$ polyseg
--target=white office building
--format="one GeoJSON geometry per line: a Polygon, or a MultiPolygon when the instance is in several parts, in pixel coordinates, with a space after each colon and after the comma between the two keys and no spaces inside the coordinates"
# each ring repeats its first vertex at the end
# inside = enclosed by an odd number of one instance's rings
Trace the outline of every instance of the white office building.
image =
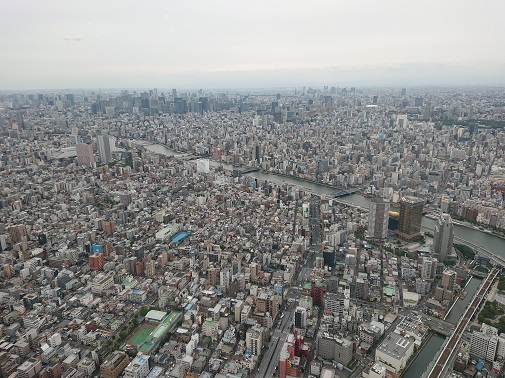
{"type": "Polygon", "coordinates": [[[144,378],[148,375],[150,370],[149,367],[149,356],[144,355],[141,353],[136,356],[124,370],[124,378],[144,378]]]}
{"type": "Polygon", "coordinates": [[[106,134],[102,134],[97,136],[97,142],[100,162],[106,164],[112,161],[112,150],[111,148],[109,136],[106,134]]]}
{"type": "Polygon", "coordinates": [[[210,172],[210,163],[208,159],[197,159],[197,172],[200,173],[204,173],[206,174],[210,172]]]}
{"type": "Polygon", "coordinates": [[[493,362],[495,359],[498,347],[499,337],[493,334],[487,334],[483,332],[473,332],[472,334],[470,348],[470,355],[479,359],[484,359],[488,361],[493,362]]]}
{"type": "Polygon", "coordinates": [[[411,340],[395,333],[390,333],[376,349],[375,360],[380,363],[389,371],[394,374],[399,374],[406,366],[409,359],[414,354],[414,342],[411,340]]]}

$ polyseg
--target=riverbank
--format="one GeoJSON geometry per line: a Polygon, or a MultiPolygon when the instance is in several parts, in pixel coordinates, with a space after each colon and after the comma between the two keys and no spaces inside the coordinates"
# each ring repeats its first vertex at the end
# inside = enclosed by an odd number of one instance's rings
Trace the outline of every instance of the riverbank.
{"type": "Polygon", "coordinates": [[[415,361],[418,356],[423,350],[428,343],[435,334],[435,332],[434,332],[430,330],[430,331],[429,335],[425,337],[418,349],[417,349],[415,354],[411,356],[407,364],[400,374],[400,378],[401,378],[406,374],[408,370],[415,361]]]}
{"type": "Polygon", "coordinates": [[[472,280],[473,277],[471,276],[469,280],[468,280],[463,288],[463,293],[465,293],[466,294],[462,297],[458,295],[459,296],[456,296],[454,301],[448,310],[443,318],[443,320],[446,320],[458,301],[461,301],[465,299],[468,293],[465,289],[466,289],[472,280]]]}
{"type": "MultiPolygon", "coordinates": [[[[475,230],[475,231],[484,232],[501,239],[505,240],[505,236],[501,234],[487,228],[485,228],[485,225],[479,226],[477,226],[468,222],[452,219],[453,224],[475,230]]],[[[438,220],[439,217],[438,212],[431,212],[433,213],[428,213],[424,215],[426,217],[433,220],[438,220]]]]}
{"type": "MultiPolygon", "coordinates": [[[[332,189],[339,190],[353,190],[353,188],[347,188],[339,187],[326,183],[308,179],[292,175],[276,172],[265,171],[261,169],[260,170],[261,173],[269,175],[270,174],[274,175],[288,178],[302,181],[308,183],[312,184],[319,185],[332,189]]],[[[357,193],[359,192],[354,192],[357,193]]]]}
{"type": "MultiPolygon", "coordinates": [[[[505,243],[503,238],[496,236],[492,233],[455,224],[454,227],[454,235],[464,241],[470,242],[476,245],[485,246],[487,251],[499,257],[505,258],[505,243]]],[[[285,182],[286,184],[302,187],[307,187],[313,194],[323,194],[329,196],[338,188],[328,184],[314,182],[313,180],[301,179],[291,175],[283,175],[270,172],[270,173],[258,171],[253,173],[246,173],[247,176],[274,182],[281,184],[285,182]]],[[[357,205],[365,209],[370,208],[370,199],[361,194],[355,193],[346,196],[342,198],[342,202],[346,202],[352,205],[357,205]]],[[[136,141],[141,146],[147,143],[150,145],[146,147],[149,151],[168,156],[174,156],[174,151],[161,144],[153,144],[149,141],[140,141],[136,141]]],[[[433,229],[436,225],[436,220],[423,216],[422,221],[422,226],[433,229]]],[[[211,160],[211,166],[222,165],[227,169],[233,169],[231,165],[221,163],[211,160]]]]}

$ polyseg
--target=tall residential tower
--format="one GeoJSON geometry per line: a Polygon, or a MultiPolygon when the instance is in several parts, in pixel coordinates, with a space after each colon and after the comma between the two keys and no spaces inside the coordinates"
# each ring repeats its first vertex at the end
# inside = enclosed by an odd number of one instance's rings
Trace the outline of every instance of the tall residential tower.
{"type": "Polygon", "coordinates": [[[434,251],[440,261],[445,261],[452,254],[453,242],[453,225],[452,220],[450,214],[442,213],[439,218],[435,227],[434,238],[433,243],[434,247],[434,251]]]}
{"type": "Polygon", "coordinates": [[[390,203],[382,198],[374,197],[370,203],[370,207],[368,227],[368,237],[372,239],[376,239],[381,240],[387,238],[389,215],[390,203]]]}

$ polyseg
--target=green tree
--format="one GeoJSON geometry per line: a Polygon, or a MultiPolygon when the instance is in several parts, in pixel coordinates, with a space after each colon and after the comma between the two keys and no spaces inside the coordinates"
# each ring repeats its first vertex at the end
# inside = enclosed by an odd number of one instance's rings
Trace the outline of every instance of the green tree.
{"type": "Polygon", "coordinates": [[[126,352],[126,353],[130,358],[134,358],[137,355],[138,351],[136,348],[131,348],[133,349],[128,349],[126,352]]]}
{"type": "Polygon", "coordinates": [[[475,256],[475,253],[473,249],[465,245],[461,244],[454,244],[454,247],[467,259],[473,260],[475,256]]]}
{"type": "Polygon", "coordinates": [[[141,317],[145,317],[145,315],[149,312],[149,308],[146,306],[141,306],[139,310],[139,314],[141,317]]]}

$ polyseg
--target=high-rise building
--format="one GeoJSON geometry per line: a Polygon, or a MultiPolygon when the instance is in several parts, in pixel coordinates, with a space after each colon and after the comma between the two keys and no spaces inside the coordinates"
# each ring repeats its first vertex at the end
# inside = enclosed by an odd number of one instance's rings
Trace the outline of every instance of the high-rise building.
{"type": "Polygon", "coordinates": [[[76,145],[76,153],[77,161],[78,165],[83,166],[89,166],[93,164],[94,160],[93,148],[92,145],[82,143],[76,145]]]}
{"type": "Polygon", "coordinates": [[[421,266],[421,276],[422,280],[431,280],[435,278],[437,268],[438,260],[435,258],[424,256],[422,257],[421,266]]]}
{"type": "Polygon", "coordinates": [[[228,269],[222,269],[220,272],[220,286],[224,289],[228,289],[229,285],[230,285],[231,277],[230,270],[228,269]]]}
{"type": "Polygon", "coordinates": [[[340,336],[320,331],[317,336],[317,343],[318,357],[325,359],[334,360],[341,364],[346,365],[352,360],[353,350],[353,343],[349,340],[340,337],[340,336]]]}
{"type": "Polygon", "coordinates": [[[148,278],[152,278],[155,277],[155,269],[156,265],[154,260],[150,260],[145,263],[145,273],[148,278]]]}
{"type": "Polygon", "coordinates": [[[306,326],[307,316],[307,312],[305,308],[303,307],[297,307],[294,314],[294,324],[296,328],[304,329],[306,326]]]}
{"type": "Polygon", "coordinates": [[[112,155],[109,137],[107,134],[102,134],[97,136],[98,149],[100,161],[101,162],[105,164],[109,163],[112,159],[112,155]]]}
{"type": "Polygon", "coordinates": [[[495,358],[498,345],[498,336],[491,334],[487,334],[483,332],[473,332],[471,338],[470,351],[470,355],[474,357],[479,358],[485,359],[488,361],[493,362],[495,358]]]}
{"type": "Polygon", "coordinates": [[[400,217],[398,230],[398,234],[402,237],[409,239],[420,235],[422,215],[423,213],[424,202],[422,199],[410,196],[404,196],[400,201],[400,217]]]}
{"type": "Polygon", "coordinates": [[[335,252],[330,250],[328,251],[325,250],[323,253],[324,265],[332,268],[332,270],[335,266],[336,262],[335,252]]]}
{"type": "Polygon", "coordinates": [[[38,376],[38,374],[42,369],[42,362],[38,359],[34,358],[30,358],[25,361],[19,366],[17,368],[17,376],[21,378],[32,378],[38,376]]]}
{"type": "Polygon", "coordinates": [[[453,290],[455,285],[456,285],[457,274],[454,270],[450,269],[445,269],[442,274],[441,285],[442,287],[446,289],[453,290]]]}
{"type": "Polygon", "coordinates": [[[303,366],[301,366],[301,357],[303,356],[308,357],[309,348],[303,343],[303,339],[296,334],[288,334],[287,338],[282,346],[279,356],[278,363],[278,378],[295,377],[299,377],[303,376],[303,366]]]}
{"type": "Polygon", "coordinates": [[[349,299],[346,299],[344,293],[326,293],[324,296],[324,310],[333,313],[337,313],[339,317],[342,317],[344,310],[349,307],[349,299]]]}
{"type": "Polygon", "coordinates": [[[246,346],[251,352],[251,354],[258,356],[262,353],[264,328],[258,325],[256,325],[247,330],[246,335],[246,346]]]}
{"type": "Polygon", "coordinates": [[[273,291],[262,291],[258,296],[256,302],[256,308],[257,312],[267,313],[267,311],[274,320],[277,316],[278,304],[277,296],[276,296],[273,291]]]}
{"type": "Polygon", "coordinates": [[[209,267],[207,270],[207,281],[209,285],[213,286],[217,284],[218,282],[218,274],[219,270],[215,267],[209,267]]]}
{"type": "Polygon", "coordinates": [[[370,201],[370,207],[368,227],[368,236],[373,239],[386,239],[388,231],[389,211],[390,206],[389,202],[381,198],[375,197],[370,201]]]}
{"type": "Polygon", "coordinates": [[[89,262],[90,270],[100,270],[103,268],[104,264],[104,257],[102,253],[95,253],[89,256],[89,262]]]}
{"type": "Polygon", "coordinates": [[[208,159],[197,159],[197,172],[200,173],[204,173],[206,174],[210,172],[209,161],[208,159]]]}
{"type": "Polygon", "coordinates": [[[452,254],[453,242],[453,225],[451,217],[449,214],[442,213],[439,218],[435,228],[433,244],[434,246],[434,251],[438,257],[439,261],[445,261],[452,254]]]}

